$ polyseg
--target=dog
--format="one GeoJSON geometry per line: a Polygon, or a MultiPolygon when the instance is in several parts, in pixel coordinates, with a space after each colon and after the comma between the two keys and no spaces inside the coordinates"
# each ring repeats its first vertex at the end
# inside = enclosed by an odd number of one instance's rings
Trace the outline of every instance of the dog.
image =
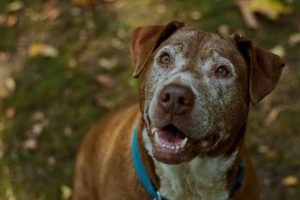
{"type": "Polygon", "coordinates": [[[209,200],[260,200],[258,181],[245,145],[245,129],[247,121],[249,106],[257,103],[274,89],[280,78],[284,64],[280,57],[262,48],[257,47],[247,38],[238,34],[226,36],[201,31],[177,21],[173,21],[165,25],[139,27],[134,30],[131,41],[131,52],[133,60],[136,66],[133,75],[134,79],[139,77],[139,103],[127,105],[107,115],[89,131],[83,142],[77,157],[74,185],[73,200],[120,200],[128,199],[209,200]]]}

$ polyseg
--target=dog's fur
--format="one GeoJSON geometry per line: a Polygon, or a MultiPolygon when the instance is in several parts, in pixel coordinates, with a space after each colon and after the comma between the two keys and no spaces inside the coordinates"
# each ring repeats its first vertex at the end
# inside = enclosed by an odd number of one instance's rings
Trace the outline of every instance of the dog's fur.
{"type": "Polygon", "coordinates": [[[152,26],[140,27],[135,30],[132,37],[131,48],[132,56],[136,66],[133,76],[140,77],[139,106],[135,104],[125,107],[104,117],[87,135],[78,154],[73,200],[94,199],[116,200],[121,199],[151,199],[139,181],[134,168],[131,149],[133,127],[138,124],[138,140],[141,157],[151,179],[162,195],[171,200],[185,199],[210,200],[228,200],[231,186],[238,172],[241,160],[245,162],[245,175],[242,186],[234,193],[232,200],[259,200],[259,190],[256,176],[244,144],[244,136],[248,112],[250,103],[255,104],[274,89],[279,79],[284,64],[279,57],[261,48],[254,46],[250,40],[240,35],[236,35],[225,37],[212,33],[203,32],[178,22],[171,22],[165,26],[152,26]],[[189,139],[183,149],[175,150],[176,145],[162,146],[161,141],[168,143],[163,137],[169,137],[171,129],[166,128],[169,123],[173,125],[189,139]],[[183,94],[184,104],[168,106],[163,96],[166,90],[168,95],[173,92],[183,94]],[[161,62],[166,52],[169,56],[167,62],[161,62]],[[157,142],[157,133],[160,138],[161,142],[157,142]]]}

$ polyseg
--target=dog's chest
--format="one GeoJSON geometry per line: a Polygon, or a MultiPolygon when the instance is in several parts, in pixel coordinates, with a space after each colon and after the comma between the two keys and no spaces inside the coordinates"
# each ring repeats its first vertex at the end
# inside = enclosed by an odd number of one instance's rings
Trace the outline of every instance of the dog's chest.
{"type": "Polygon", "coordinates": [[[169,165],[159,162],[155,162],[156,170],[157,175],[160,177],[160,182],[161,186],[159,190],[162,196],[172,200],[186,199],[191,200],[227,200],[228,198],[229,192],[226,188],[226,174],[227,170],[231,167],[236,156],[235,152],[231,156],[226,158],[222,157],[207,158],[196,158],[190,162],[178,165],[169,165]]]}

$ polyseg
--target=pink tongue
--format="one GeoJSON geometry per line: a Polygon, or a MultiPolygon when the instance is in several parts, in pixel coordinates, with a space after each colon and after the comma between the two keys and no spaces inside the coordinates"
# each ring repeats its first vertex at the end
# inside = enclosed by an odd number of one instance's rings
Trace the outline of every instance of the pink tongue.
{"type": "Polygon", "coordinates": [[[184,136],[180,133],[176,131],[174,132],[172,132],[164,130],[160,130],[159,133],[160,140],[164,143],[175,145],[180,144],[181,142],[184,138],[184,136]]]}

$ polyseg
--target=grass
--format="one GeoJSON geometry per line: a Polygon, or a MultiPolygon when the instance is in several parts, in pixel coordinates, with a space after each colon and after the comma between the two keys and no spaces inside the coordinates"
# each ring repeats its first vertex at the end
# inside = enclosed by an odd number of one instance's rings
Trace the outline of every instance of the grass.
{"type": "MultiPolygon", "coordinates": [[[[275,45],[282,45],[286,51],[285,59],[288,65],[277,89],[258,105],[251,109],[247,139],[258,172],[264,199],[296,200],[300,195],[300,185],[286,186],[281,183],[285,177],[291,175],[299,179],[299,155],[300,129],[298,125],[300,121],[300,105],[299,98],[300,76],[299,59],[300,45],[290,46],[286,42],[291,34],[299,31],[299,12],[279,18],[275,23],[258,15],[262,28],[257,32],[250,30],[245,26],[238,9],[233,2],[216,0],[210,1],[198,0],[169,2],[165,1],[144,0],[133,3],[119,1],[115,3],[98,4],[92,8],[81,8],[73,5],[67,1],[57,3],[54,8],[60,10],[60,15],[55,19],[50,19],[45,8],[48,2],[40,1],[26,2],[21,10],[12,13],[6,9],[9,1],[0,1],[0,13],[18,16],[18,23],[12,27],[0,26],[0,51],[10,54],[10,61],[16,65],[19,70],[13,72],[17,87],[11,95],[0,101],[2,110],[0,120],[0,153],[3,140],[4,155],[0,160],[0,199],[63,199],[62,186],[72,187],[74,160],[81,141],[88,128],[106,112],[125,101],[136,98],[137,82],[130,77],[133,70],[133,65],[129,55],[130,34],[135,26],[147,24],[162,24],[174,19],[187,22],[207,31],[218,32],[220,24],[226,25],[232,33],[237,30],[245,32],[257,45],[272,49],[275,45]],[[52,58],[40,56],[32,58],[25,51],[34,42],[42,42],[50,44],[58,50],[58,56],[52,58]],[[30,138],[36,142],[35,148],[23,148],[30,138]],[[9,118],[6,111],[12,108],[16,110],[15,116],[9,118]],[[275,118],[269,122],[271,112],[280,108],[275,118]],[[202,18],[194,19],[192,13],[198,11],[202,18]],[[98,80],[101,74],[109,78],[102,82],[98,80]]],[[[300,9],[300,3],[295,1],[296,8],[300,9]]],[[[11,66],[4,62],[4,67],[11,66]]]]}

